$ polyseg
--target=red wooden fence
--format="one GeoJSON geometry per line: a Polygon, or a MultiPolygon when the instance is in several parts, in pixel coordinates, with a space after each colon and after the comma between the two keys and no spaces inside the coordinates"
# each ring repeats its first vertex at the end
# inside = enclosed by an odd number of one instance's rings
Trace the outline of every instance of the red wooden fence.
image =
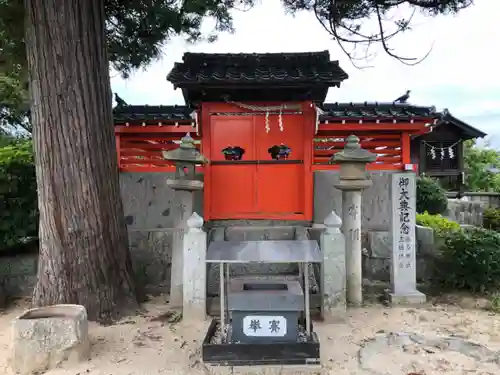
{"type": "MultiPolygon", "coordinates": [[[[118,162],[120,170],[126,172],[174,172],[174,166],[163,158],[162,152],[179,147],[180,140],[186,133],[194,130],[191,126],[185,125],[176,127],[172,126],[165,126],[161,127],[150,125],[146,126],[120,126],[116,127],[116,139],[118,162]]],[[[374,127],[369,131],[334,131],[330,129],[321,132],[323,126],[320,126],[320,131],[313,141],[314,146],[313,165],[313,170],[334,170],[340,167],[334,164],[329,164],[330,157],[344,148],[346,136],[354,133],[360,138],[361,146],[373,153],[377,154],[377,160],[369,165],[367,169],[376,170],[402,170],[405,164],[410,164],[410,132],[380,132],[374,127]]],[[[201,137],[191,134],[196,142],[197,147],[203,153],[201,137]]],[[[199,170],[204,170],[200,165],[199,170]]]]}
{"type": "MultiPolygon", "coordinates": [[[[376,170],[398,170],[403,169],[403,165],[410,163],[409,156],[409,149],[404,151],[403,144],[403,138],[408,136],[406,133],[394,134],[359,133],[357,135],[360,139],[361,147],[377,155],[377,160],[369,165],[369,169],[376,170]],[[406,153],[408,157],[404,157],[406,153]]],[[[313,141],[314,147],[314,154],[313,169],[318,170],[336,169],[340,167],[334,164],[330,164],[331,157],[345,147],[345,140],[350,133],[339,133],[335,135],[317,135],[313,141]]]]}

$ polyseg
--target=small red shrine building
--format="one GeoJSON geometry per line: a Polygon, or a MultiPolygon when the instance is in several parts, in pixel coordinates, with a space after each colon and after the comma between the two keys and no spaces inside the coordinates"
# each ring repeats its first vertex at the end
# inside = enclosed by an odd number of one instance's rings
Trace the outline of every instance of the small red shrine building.
{"type": "Polygon", "coordinates": [[[311,221],[313,217],[313,175],[315,171],[334,170],[339,167],[329,163],[330,157],[344,147],[344,138],[353,133],[361,139],[361,146],[375,153],[379,156],[368,168],[374,171],[416,170],[411,158],[410,141],[414,136],[429,132],[440,116],[433,107],[423,107],[406,104],[378,103],[324,103],[329,87],[339,87],[348,76],[340,67],[337,61],[331,61],[328,51],[311,53],[215,54],[185,53],[182,62],[175,64],[167,79],[183,92],[186,106],[125,106],[114,108],[117,153],[120,170],[124,172],[173,172],[173,166],[163,159],[162,152],[177,147],[181,137],[189,132],[209,163],[200,169],[205,182],[203,205],[203,216],[206,221],[224,219],[269,219],[311,221]]]}

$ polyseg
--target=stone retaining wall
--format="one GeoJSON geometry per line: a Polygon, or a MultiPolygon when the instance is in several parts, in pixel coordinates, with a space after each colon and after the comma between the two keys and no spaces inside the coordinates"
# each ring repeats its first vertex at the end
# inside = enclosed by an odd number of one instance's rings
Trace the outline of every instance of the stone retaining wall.
{"type": "MultiPolygon", "coordinates": [[[[165,230],[147,231],[131,230],[129,234],[131,254],[137,281],[144,287],[146,293],[154,295],[168,294],[170,287],[171,253],[174,230],[165,230]]],[[[36,281],[37,263],[37,254],[7,257],[0,258],[0,286],[3,284],[9,296],[31,296],[32,290],[36,281]]],[[[363,277],[371,281],[389,281],[390,275],[390,265],[391,247],[389,231],[373,231],[364,234],[363,243],[364,248],[363,261],[363,277]]],[[[417,279],[424,282],[429,278],[435,256],[435,248],[433,231],[429,228],[417,226],[417,279]]],[[[319,240],[321,228],[310,230],[310,238],[319,240]]]]}
{"type": "MultiPolygon", "coordinates": [[[[170,229],[144,231],[138,230],[129,230],[129,241],[133,266],[135,273],[136,279],[148,294],[156,295],[169,293],[170,285],[171,254],[173,234],[175,230],[170,229]]],[[[0,293],[12,297],[24,297],[31,296],[36,281],[38,254],[29,254],[17,256],[0,257],[0,293]]]]}
{"type": "MultiPolygon", "coordinates": [[[[363,278],[373,281],[390,281],[390,272],[392,247],[390,231],[373,231],[366,234],[364,238],[363,261],[363,278]]],[[[425,227],[417,226],[416,233],[416,265],[417,281],[421,282],[428,280],[432,273],[432,268],[436,254],[436,248],[434,242],[434,237],[433,230],[425,227]]]]}
{"type": "Polygon", "coordinates": [[[472,225],[477,226],[482,226],[483,222],[483,214],[485,206],[483,202],[479,201],[471,201],[456,199],[448,199],[448,206],[447,210],[443,215],[451,220],[456,222],[460,224],[472,225]]]}
{"type": "MultiPolygon", "coordinates": [[[[481,202],[484,208],[500,208],[500,193],[490,192],[467,192],[459,194],[461,197],[465,197],[468,200],[474,202],[481,202]]],[[[458,198],[458,193],[450,192],[446,194],[450,198],[458,198]]]]}

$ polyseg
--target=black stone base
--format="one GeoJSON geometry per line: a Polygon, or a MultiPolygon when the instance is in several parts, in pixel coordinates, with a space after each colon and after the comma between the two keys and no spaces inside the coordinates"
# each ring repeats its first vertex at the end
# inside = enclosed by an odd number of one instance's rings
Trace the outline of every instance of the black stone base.
{"type": "Polygon", "coordinates": [[[209,327],[202,345],[202,357],[205,364],[214,364],[226,366],[278,365],[315,365],[320,364],[320,345],[316,333],[311,332],[311,340],[307,342],[287,343],[252,344],[244,343],[234,344],[230,343],[216,344],[211,343],[211,339],[215,334],[219,324],[219,320],[213,319],[209,327]]]}

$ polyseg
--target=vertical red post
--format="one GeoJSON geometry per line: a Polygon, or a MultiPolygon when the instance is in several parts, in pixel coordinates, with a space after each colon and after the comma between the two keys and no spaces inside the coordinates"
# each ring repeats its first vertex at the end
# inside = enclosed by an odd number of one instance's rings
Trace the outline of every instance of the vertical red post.
{"type": "Polygon", "coordinates": [[[203,166],[204,178],[203,201],[203,216],[205,221],[211,220],[211,189],[212,189],[210,160],[212,159],[211,150],[211,138],[210,115],[210,111],[211,109],[209,104],[204,103],[199,106],[198,121],[199,132],[202,138],[200,152],[210,161],[203,166]]]}
{"type": "Polygon", "coordinates": [[[312,102],[309,101],[302,103],[304,115],[305,126],[304,139],[304,172],[305,176],[304,195],[305,202],[304,211],[305,220],[313,220],[314,190],[314,174],[312,169],[314,161],[314,147],[313,140],[315,135],[316,115],[313,104],[312,102]]]}
{"type": "Polygon", "coordinates": [[[116,151],[117,155],[117,159],[118,169],[121,170],[121,141],[120,136],[119,134],[115,134],[116,151]]]}
{"type": "Polygon", "coordinates": [[[410,134],[405,132],[401,134],[401,149],[402,161],[403,165],[406,164],[411,164],[410,141],[410,134]]]}

